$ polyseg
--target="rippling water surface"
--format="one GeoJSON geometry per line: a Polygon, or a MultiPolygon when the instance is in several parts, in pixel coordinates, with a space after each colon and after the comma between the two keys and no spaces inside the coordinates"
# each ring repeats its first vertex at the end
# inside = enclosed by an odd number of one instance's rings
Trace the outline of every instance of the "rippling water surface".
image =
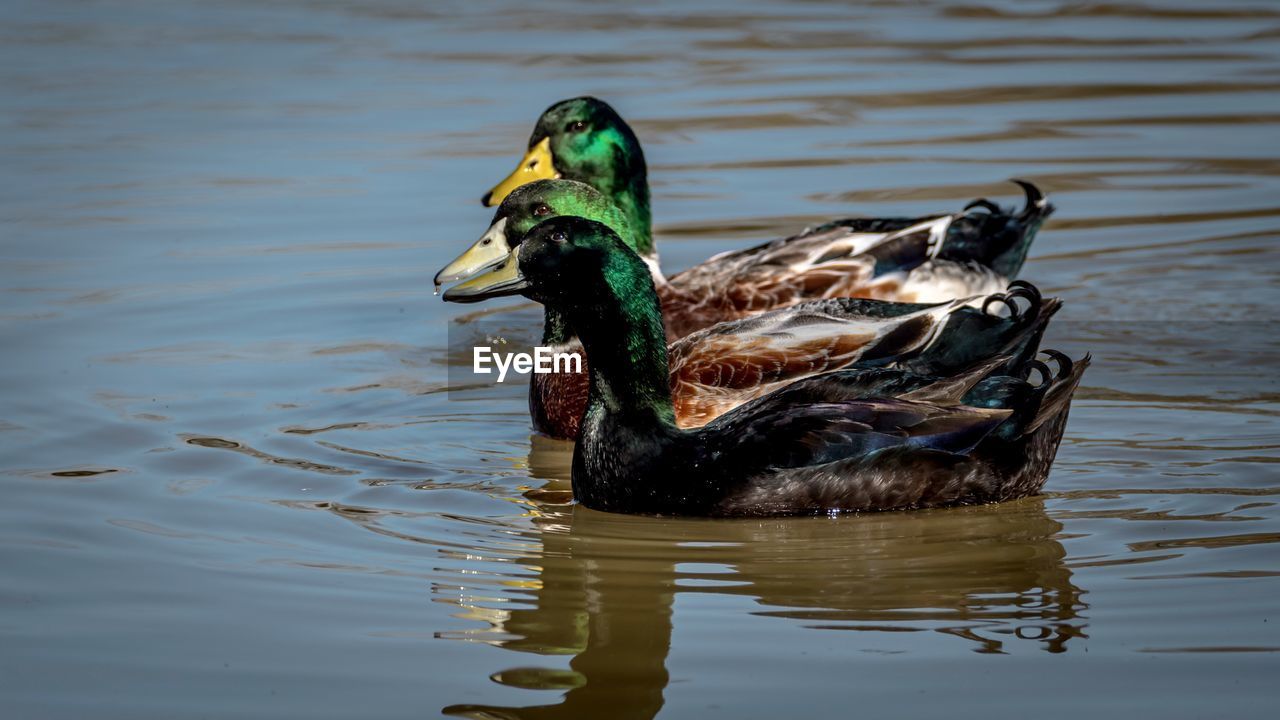
{"type": "MultiPolygon", "coordinates": [[[[1272,2],[875,2],[856,8],[814,2],[540,3],[296,0],[276,2],[10,2],[0,23],[0,348],[0,697],[11,718],[521,717],[629,718],[1065,716],[1271,717],[1280,662],[1278,303],[1280,299],[1280,6],[1272,2]],[[1014,176],[1046,186],[1060,210],[1038,238],[1023,276],[1066,300],[1049,343],[1094,356],[1045,497],[991,507],[849,517],[710,522],[605,515],[569,504],[566,445],[531,437],[521,386],[446,393],[448,328],[473,309],[447,306],[431,295],[430,274],[483,231],[491,214],[477,198],[513,165],[538,113],[553,100],[588,92],[605,97],[636,125],[650,160],[659,243],[668,270],[832,216],[950,211],[981,194],[1012,202],[1014,176]]],[[[488,316],[530,333],[538,315],[522,309],[488,316]]]]}

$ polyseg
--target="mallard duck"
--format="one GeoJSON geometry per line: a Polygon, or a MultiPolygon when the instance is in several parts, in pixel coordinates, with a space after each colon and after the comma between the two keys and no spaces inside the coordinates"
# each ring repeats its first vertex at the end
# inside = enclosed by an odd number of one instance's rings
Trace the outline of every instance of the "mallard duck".
{"type": "MultiPolygon", "coordinates": [[[[1033,351],[1040,332],[1059,305],[1055,299],[1043,300],[1033,286],[1015,281],[1006,292],[929,304],[838,298],[808,302],[708,327],[673,341],[669,347],[670,377],[677,422],[681,427],[697,427],[735,406],[805,376],[853,365],[904,367],[921,372],[946,374],[1000,353],[1033,351]]],[[[626,216],[602,194],[588,185],[568,180],[541,180],[518,188],[503,201],[484,236],[436,277],[437,285],[458,279],[467,272],[501,261],[532,227],[554,216],[573,215],[603,222],[634,249],[634,237],[626,216]]],[[[587,401],[588,380],[585,367],[581,373],[534,374],[530,389],[530,406],[535,430],[554,437],[574,438],[587,401]]],[[[582,350],[566,321],[552,307],[545,308],[543,344],[564,353],[582,350]]],[[[645,260],[659,294],[664,321],[683,307],[679,295],[671,295],[655,264],[645,260]]],[[[898,236],[909,243],[915,230],[898,236]]],[[[577,280],[564,276],[561,280],[571,287],[577,280]]]]}
{"type": "Polygon", "coordinates": [[[1023,361],[1018,374],[1041,376],[1037,385],[1017,376],[990,372],[998,360],[952,378],[928,377],[899,370],[859,369],[810,377],[753,400],[694,430],[678,428],[669,381],[669,364],[657,295],[647,265],[606,225],[579,217],[558,217],[537,225],[500,265],[445,292],[445,300],[468,302],[519,294],[546,305],[562,316],[581,338],[590,364],[589,398],[570,473],[575,499],[589,508],[624,513],[740,516],[904,509],[1002,501],[1036,493],[1043,486],[1065,426],[1071,397],[1090,358],[1073,362],[1061,353],[1049,352],[1057,372],[1040,360],[1023,361]]]}
{"type": "MultiPolygon", "coordinates": [[[[961,214],[906,218],[853,218],[834,221],[790,237],[743,250],[720,254],[669,279],[669,287],[659,289],[666,306],[671,298],[681,299],[680,312],[667,311],[667,329],[677,337],[715,323],[806,300],[831,297],[862,297],[911,302],[930,302],[1000,291],[1019,272],[1035,233],[1054,208],[1033,184],[1015,180],[1026,193],[1027,205],[1021,212],[1007,211],[984,199],[974,200],[961,214]],[[885,248],[886,235],[911,230],[910,239],[885,248]]],[[[563,178],[583,182],[601,191],[620,211],[630,228],[632,249],[656,265],[645,158],[635,133],[611,106],[593,97],[581,97],[555,103],[542,114],[529,140],[528,151],[515,171],[482,198],[486,205],[498,205],[519,186],[541,179],[563,178]]]]}

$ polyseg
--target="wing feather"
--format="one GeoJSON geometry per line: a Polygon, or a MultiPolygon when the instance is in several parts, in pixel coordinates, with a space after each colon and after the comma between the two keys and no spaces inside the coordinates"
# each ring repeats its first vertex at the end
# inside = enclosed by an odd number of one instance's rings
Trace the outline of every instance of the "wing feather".
{"type": "Polygon", "coordinates": [[[850,298],[808,303],[718,325],[687,336],[669,346],[671,385],[678,423],[683,427],[698,427],[731,408],[808,376],[848,367],[855,363],[907,358],[928,348],[939,336],[950,314],[963,304],[959,302],[935,305],[869,303],[850,298]]]}

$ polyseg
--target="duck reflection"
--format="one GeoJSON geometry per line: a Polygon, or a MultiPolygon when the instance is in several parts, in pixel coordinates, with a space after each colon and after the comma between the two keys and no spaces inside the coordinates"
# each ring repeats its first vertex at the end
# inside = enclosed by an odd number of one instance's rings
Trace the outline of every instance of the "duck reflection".
{"type": "MultiPolygon", "coordinates": [[[[825,518],[718,520],[637,517],[603,513],[568,504],[568,483],[561,475],[530,495],[541,534],[542,550],[516,562],[537,571],[538,581],[505,590],[509,611],[468,607],[468,616],[484,618],[489,626],[455,636],[532,654],[572,656],[568,671],[515,666],[492,675],[494,681],[513,687],[565,691],[558,703],[521,707],[450,705],[444,713],[480,718],[654,717],[662,708],[676,594],[708,594],[743,596],[760,607],[751,614],[790,619],[817,632],[849,631],[848,642],[861,643],[886,633],[936,632],[955,637],[982,653],[1006,653],[1023,646],[1053,653],[1065,652],[1071,639],[1085,636],[1083,592],[1073,584],[1062,545],[1054,539],[1063,526],[1046,515],[1042,501],[1034,499],[994,506],[825,518]]],[[[530,464],[537,474],[562,475],[565,447],[537,443],[530,464]]]]}

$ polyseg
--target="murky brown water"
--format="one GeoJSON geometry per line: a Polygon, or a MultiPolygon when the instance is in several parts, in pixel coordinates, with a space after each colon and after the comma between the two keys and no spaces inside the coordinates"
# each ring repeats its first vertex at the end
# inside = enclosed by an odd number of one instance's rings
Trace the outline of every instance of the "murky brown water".
{"type": "MultiPolygon", "coordinates": [[[[812,2],[621,4],[599,3],[247,2],[8,2],[0,28],[3,189],[0,195],[0,700],[10,718],[379,717],[767,718],[805,716],[1270,717],[1280,668],[1280,396],[1276,382],[1280,253],[1280,9],[1274,2],[876,2],[857,9],[812,2]],[[945,211],[981,194],[1013,199],[1005,177],[1029,177],[1050,189],[1060,210],[1038,239],[1023,276],[1066,299],[1050,344],[1095,356],[1045,497],[995,507],[826,519],[679,521],[605,515],[567,505],[567,447],[531,438],[521,386],[445,393],[448,326],[468,311],[430,296],[430,275],[488,225],[477,197],[509,170],[537,114],[551,101],[586,92],[606,97],[636,124],[650,158],[660,247],[668,270],[835,215],[945,211]]],[[[537,322],[528,310],[495,315],[517,329],[537,322]]]]}

